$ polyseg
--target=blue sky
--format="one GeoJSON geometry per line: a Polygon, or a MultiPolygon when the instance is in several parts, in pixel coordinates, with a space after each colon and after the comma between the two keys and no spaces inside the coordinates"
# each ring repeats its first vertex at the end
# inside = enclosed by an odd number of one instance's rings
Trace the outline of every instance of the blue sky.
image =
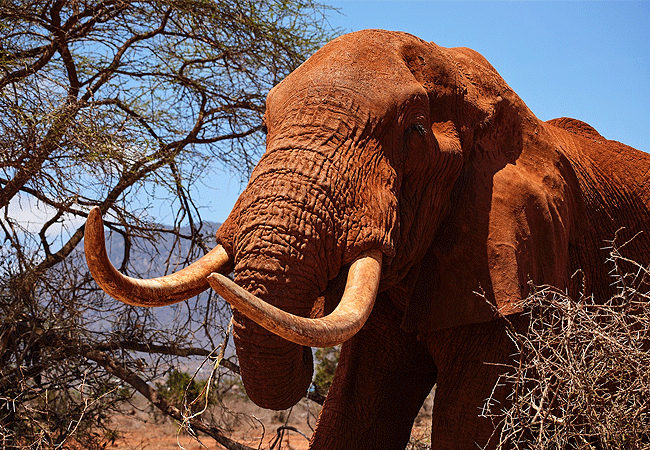
{"type": "MultiPolygon", "coordinates": [[[[525,1],[520,2],[410,1],[320,0],[339,9],[330,15],[330,23],[347,31],[376,28],[404,31],[446,47],[468,46],[484,55],[540,119],[545,120],[565,116],[577,118],[590,124],[604,136],[650,152],[650,2],[557,2],[525,1]]],[[[234,177],[222,179],[203,218],[219,222],[224,221],[242,188],[234,177]]]]}
{"type": "Polygon", "coordinates": [[[446,47],[470,47],[486,57],[506,81],[540,119],[547,120],[557,117],[568,116],[583,120],[592,125],[606,138],[616,140],[650,152],[650,2],[553,2],[531,1],[521,2],[407,1],[325,1],[341,11],[330,16],[332,25],[349,30],[376,28],[404,31],[446,47]]]}

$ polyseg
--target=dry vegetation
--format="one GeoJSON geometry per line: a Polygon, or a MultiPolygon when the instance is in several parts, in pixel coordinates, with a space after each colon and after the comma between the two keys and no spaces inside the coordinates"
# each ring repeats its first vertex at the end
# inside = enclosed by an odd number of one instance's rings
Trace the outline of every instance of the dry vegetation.
{"type": "Polygon", "coordinates": [[[512,405],[505,409],[488,400],[484,414],[503,426],[496,437],[499,449],[650,449],[650,302],[650,269],[625,258],[620,252],[624,247],[613,244],[609,261],[613,283],[617,293],[605,302],[583,294],[576,300],[551,287],[540,288],[524,302],[531,322],[526,332],[512,331],[511,337],[519,349],[513,364],[499,382],[510,386],[512,405]]]}

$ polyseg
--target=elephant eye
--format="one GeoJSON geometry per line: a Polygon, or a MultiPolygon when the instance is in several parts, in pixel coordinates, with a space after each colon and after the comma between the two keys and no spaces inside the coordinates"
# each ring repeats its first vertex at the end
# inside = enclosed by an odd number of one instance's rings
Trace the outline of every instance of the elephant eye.
{"type": "Polygon", "coordinates": [[[260,131],[262,131],[266,136],[268,133],[268,129],[265,123],[262,123],[260,127],[260,131]]]}
{"type": "Polygon", "coordinates": [[[417,123],[412,125],[407,129],[408,134],[409,133],[412,131],[416,131],[420,136],[424,136],[426,132],[424,127],[421,124],[417,123]]]}

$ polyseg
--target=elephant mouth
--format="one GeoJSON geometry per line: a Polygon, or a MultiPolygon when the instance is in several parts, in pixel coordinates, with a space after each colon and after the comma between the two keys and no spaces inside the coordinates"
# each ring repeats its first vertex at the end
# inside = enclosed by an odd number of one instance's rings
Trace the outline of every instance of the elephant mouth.
{"type": "Polygon", "coordinates": [[[234,283],[226,275],[233,269],[233,261],[220,244],[199,260],[181,271],[162,277],[145,280],[135,279],[119,273],[111,263],[107,255],[100,208],[93,208],[90,212],[86,223],[84,243],[87,262],[92,276],[104,291],[118,300],[131,305],[148,307],[168,305],[186,300],[211,287],[238,311],[269,331],[288,341],[307,347],[327,347],[340,344],[354,336],[364,325],[372,310],[379,288],[383,255],[380,250],[372,249],[361,253],[350,266],[344,292],[338,305],[330,314],[319,318],[309,318],[293,315],[265,302],[234,283]]]}

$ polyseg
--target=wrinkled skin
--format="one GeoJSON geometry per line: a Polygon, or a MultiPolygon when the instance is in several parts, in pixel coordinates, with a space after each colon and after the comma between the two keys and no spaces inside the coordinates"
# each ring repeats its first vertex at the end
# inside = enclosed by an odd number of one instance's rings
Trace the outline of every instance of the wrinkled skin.
{"type": "MultiPolygon", "coordinates": [[[[493,425],[477,415],[498,377],[499,368],[484,362],[506,362],[513,350],[499,315],[474,292],[480,291],[516,324],[521,323],[517,302],[528,293],[528,282],[570,288],[570,276],[578,267],[584,271],[588,290],[602,296],[609,292],[601,247],[624,225],[626,237],[645,229],[626,250],[642,264],[650,261],[650,155],[604,138],[585,123],[563,118],[546,123],[539,121],[483,57],[468,48],[445,49],[405,34],[372,30],[349,34],[329,43],[268,94],[266,114],[267,150],[217,238],[235,262],[235,281],[259,297],[296,315],[317,316],[332,309],[341,272],[365,248],[380,248],[384,255],[381,290],[372,314],[361,332],[344,344],[338,369],[310,446],[314,449],[404,449],[415,415],[434,383],[438,384],[433,415],[432,448],[475,448],[488,442],[493,425]]],[[[312,376],[311,351],[278,338],[235,311],[235,340],[247,393],[256,403],[269,408],[288,408],[305,395],[312,376]]]]}
{"type": "MultiPolygon", "coordinates": [[[[126,303],[149,306],[179,301],[205,287],[211,260],[225,261],[214,270],[227,273],[233,265],[236,283],[262,300],[296,316],[321,317],[337,307],[351,263],[369,252],[383,256],[378,296],[364,328],[343,344],[339,366],[311,442],[311,449],[404,449],[415,417],[426,395],[437,384],[433,413],[432,449],[471,449],[488,444],[494,424],[478,416],[502,369],[496,364],[507,363],[515,349],[506,334],[504,315],[516,327],[526,327],[518,302],[527,295],[531,284],[547,284],[572,291],[580,287],[602,299],[611,294],[603,247],[618,234],[620,243],[643,231],[625,247],[626,255],[642,264],[650,264],[650,155],[602,137],[586,123],[566,118],[543,122],[536,118],[487,61],[476,52],[463,48],[446,49],[403,33],[369,30],[343,36],[326,45],[267,95],[267,150],[227,220],[216,234],[220,245],[210,258],[178,274],[177,280],[192,279],[191,288],[164,290],[172,281],[118,282],[115,269],[104,269],[103,234],[85,238],[90,267],[102,287],[126,303]],[[572,281],[571,275],[581,268],[585,280],[572,281]],[[158,287],[140,295],[152,283],[158,287]]],[[[278,337],[234,309],[234,337],[244,385],[251,400],[270,409],[288,409],[305,395],[312,379],[312,350],[278,337]]],[[[505,393],[496,390],[492,396],[505,404],[505,393]]],[[[92,220],[102,230],[98,212],[92,220]]]]}

